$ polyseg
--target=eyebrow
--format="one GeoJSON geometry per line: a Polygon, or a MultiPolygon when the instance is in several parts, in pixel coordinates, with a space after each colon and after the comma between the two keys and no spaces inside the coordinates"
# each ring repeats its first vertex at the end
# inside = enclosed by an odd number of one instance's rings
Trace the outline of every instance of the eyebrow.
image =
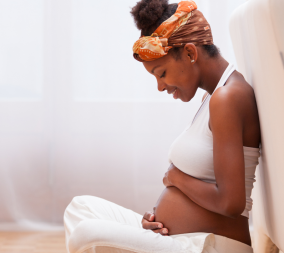
{"type": "Polygon", "coordinates": [[[152,69],[151,73],[155,74],[154,73],[154,70],[159,67],[161,66],[159,65],[157,66],[156,66],[152,69]]]}

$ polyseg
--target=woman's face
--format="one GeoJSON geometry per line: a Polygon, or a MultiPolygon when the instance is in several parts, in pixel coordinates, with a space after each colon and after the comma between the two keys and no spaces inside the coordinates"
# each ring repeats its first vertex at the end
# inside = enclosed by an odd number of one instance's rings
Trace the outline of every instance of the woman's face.
{"type": "Polygon", "coordinates": [[[148,62],[143,62],[144,66],[148,72],[156,77],[159,91],[163,91],[166,90],[169,94],[173,94],[173,99],[180,99],[184,102],[188,102],[192,99],[196,92],[200,82],[199,77],[198,68],[196,63],[197,55],[197,49],[195,53],[190,52],[185,48],[180,51],[180,56],[178,60],[170,53],[167,55],[156,60],[148,62]],[[192,59],[196,60],[192,63],[191,61],[192,59]]]}

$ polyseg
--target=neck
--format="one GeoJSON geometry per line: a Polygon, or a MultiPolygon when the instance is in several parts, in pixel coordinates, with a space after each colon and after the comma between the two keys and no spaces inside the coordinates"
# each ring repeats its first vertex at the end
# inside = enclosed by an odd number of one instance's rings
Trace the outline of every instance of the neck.
{"type": "Polygon", "coordinates": [[[208,59],[203,62],[202,64],[201,81],[200,88],[205,90],[211,95],[215,89],[224,72],[228,66],[229,64],[222,56],[218,56],[217,58],[208,59]]]}

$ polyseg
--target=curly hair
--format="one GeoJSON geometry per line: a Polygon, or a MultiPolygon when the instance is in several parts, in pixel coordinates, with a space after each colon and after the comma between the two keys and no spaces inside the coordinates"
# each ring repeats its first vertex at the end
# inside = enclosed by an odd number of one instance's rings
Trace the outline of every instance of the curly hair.
{"type": "MultiPolygon", "coordinates": [[[[131,13],[134,19],[134,21],[138,29],[141,30],[141,36],[149,36],[166,20],[174,14],[178,6],[178,3],[170,4],[169,5],[168,0],[141,0],[131,9],[131,13]]],[[[202,45],[202,47],[207,53],[211,57],[217,57],[220,53],[219,49],[214,45],[202,45]]],[[[178,60],[180,57],[181,48],[174,48],[169,51],[178,60]]]]}

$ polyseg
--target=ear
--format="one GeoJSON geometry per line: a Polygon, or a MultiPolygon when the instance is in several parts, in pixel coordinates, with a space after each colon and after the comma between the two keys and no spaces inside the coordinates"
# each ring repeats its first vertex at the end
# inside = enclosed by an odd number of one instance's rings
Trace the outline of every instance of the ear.
{"type": "Polygon", "coordinates": [[[193,43],[187,43],[184,47],[184,49],[186,52],[189,59],[192,63],[195,63],[198,57],[198,51],[196,47],[193,43]]]}

